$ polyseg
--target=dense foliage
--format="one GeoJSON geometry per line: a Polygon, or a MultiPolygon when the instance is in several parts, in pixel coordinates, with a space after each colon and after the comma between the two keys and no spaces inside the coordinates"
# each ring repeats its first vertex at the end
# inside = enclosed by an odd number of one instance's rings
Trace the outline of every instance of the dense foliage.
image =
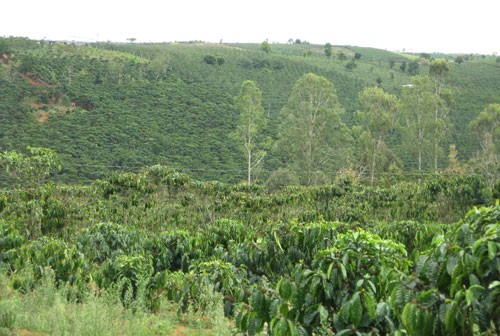
{"type": "MultiPolygon", "coordinates": [[[[56,184],[44,179],[28,185],[22,182],[0,191],[0,263],[11,287],[18,293],[35,293],[51,277],[56,287],[63,288],[69,300],[88,304],[90,290],[93,296],[113,291],[125,308],[159,315],[167,302],[176,302],[179,316],[195,311],[208,315],[217,302],[226,317],[234,322],[235,333],[253,335],[266,331],[272,335],[384,334],[487,335],[499,333],[500,204],[494,205],[493,196],[498,190],[492,189],[479,177],[436,177],[418,182],[392,181],[387,187],[363,185],[345,175],[332,185],[312,187],[287,187],[273,191],[254,185],[233,185],[197,181],[168,167],[156,165],[131,173],[118,173],[87,186],[56,184]]],[[[36,162],[48,152],[35,147],[31,156],[19,158],[20,162],[36,162]]],[[[6,316],[1,327],[16,329],[16,315],[6,316]]],[[[49,160],[30,171],[44,173],[54,161],[49,160]]],[[[16,153],[8,152],[3,156],[12,157],[16,153]]]]}
{"type": "MultiPolygon", "coordinates": [[[[229,327],[239,335],[491,335],[500,333],[500,175],[499,68],[494,57],[463,55],[459,63],[453,55],[410,55],[360,47],[317,46],[306,43],[216,45],[201,43],[143,44],[73,44],[12,38],[0,39],[0,309],[0,335],[31,326],[21,311],[41,314],[31,300],[43,300],[40,306],[87,313],[95,306],[109,314],[109,322],[138,318],[137,333],[166,334],[173,330],[161,322],[175,309],[178,317],[195,316],[215,320],[208,334],[226,335],[229,327]]],[[[76,334],[84,328],[70,315],[68,322],[41,324],[36,331],[54,334],[76,334]]],[[[89,334],[103,334],[101,326],[90,326],[89,334]]]]}
{"type": "MultiPolygon", "coordinates": [[[[262,92],[262,104],[268,121],[258,137],[276,142],[283,117],[281,111],[291,96],[294,85],[304,75],[314,73],[333,84],[341,106],[345,111],[341,119],[352,131],[355,142],[362,145],[364,140],[356,126],[363,125],[356,112],[364,107],[358,100],[358,94],[368,87],[378,86],[387,93],[401,97],[406,90],[403,85],[411,83],[411,75],[428,75],[431,56],[400,54],[369,48],[330,46],[330,56],[326,55],[324,47],[305,43],[269,46],[264,53],[259,44],[218,45],[199,43],[143,44],[123,44],[101,43],[84,45],[9,38],[0,40],[0,150],[24,151],[27,146],[52,148],[60,154],[63,168],[57,175],[62,181],[78,181],[102,178],[117,170],[131,171],[139,167],[156,164],[167,164],[205,181],[214,180],[237,182],[244,180],[247,170],[245,159],[232,137],[240,118],[233,99],[244,81],[252,80],[262,92]],[[411,72],[399,66],[406,63],[420,65],[411,72]]],[[[439,82],[441,99],[446,100],[450,125],[445,131],[437,152],[439,170],[446,168],[449,144],[455,144],[462,166],[480,147],[480,143],[467,126],[489,104],[499,103],[499,69],[494,57],[467,56],[462,63],[448,62],[449,73],[439,82]]],[[[388,165],[377,164],[377,174],[407,174],[417,169],[413,154],[402,142],[405,138],[403,130],[394,127],[384,140],[388,165]]],[[[265,181],[273,172],[286,170],[289,163],[278,146],[269,146],[258,181],[265,181]]],[[[363,173],[357,147],[353,143],[347,157],[336,158],[322,174],[331,182],[340,162],[363,173]]],[[[434,164],[426,163],[424,170],[434,172],[434,164]]],[[[435,57],[455,59],[453,55],[435,55],[435,57]]],[[[483,173],[480,168],[468,172],[483,173]]]]}

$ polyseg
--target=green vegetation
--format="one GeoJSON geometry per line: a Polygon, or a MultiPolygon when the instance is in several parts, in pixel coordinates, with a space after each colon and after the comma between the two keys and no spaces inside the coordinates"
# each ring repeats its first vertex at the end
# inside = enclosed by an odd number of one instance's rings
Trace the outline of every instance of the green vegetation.
{"type": "Polygon", "coordinates": [[[346,153],[345,149],[349,144],[347,140],[349,136],[346,128],[341,119],[342,108],[339,104],[335,88],[326,78],[311,73],[305,75],[298,80],[292,90],[290,98],[281,112],[283,119],[279,134],[278,147],[280,151],[286,155],[285,160],[303,185],[316,185],[329,180],[323,176],[325,171],[334,171],[339,168],[346,168],[337,164],[346,153]]]}
{"type": "Polygon", "coordinates": [[[498,65],[495,58],[463,55],[463,62],[453,62],[455,55],[399,54],[377,49],[328,45],[320,46],[297,40],[287,45],[273,44],[119,44],[103,43],[80,45],[11,38],[0,41],[0,334],[44,333],[48,334],[213,335],[389,335],[491,335],[500,333],[500,271],[499,96],[498,65]]]}
{"type": "MultiPolygon", "coordinates": [[[[207,289],[206,293],[212,293],[213,304],[209,306],[210,311],[206,314],[189,312],[181,317],[174,313],[178,306],[174,303],[165,303],[152,314],[144,311],[138,305],[133,308],[125,308],[120,301],[119,286],[105,290],[101,290],[91,283],[81,297],[76,297],[72,286],[57,286],[54,277],[54,273],[50,268],[46,268],[43,275],[36,287],[29,291],[29,296],[13,289],[9,278],[4,274],[0,275],[0,335],[39,335],[43,334],[60,335],[161,335],[231,335],[230,328],[224,317],[220,294],[214,292],[207,289]]],[[[30,277],[34,275],[25,273],[24,277],[30,277]]]]}
{"type": "MultiPolygon", "coordinates": [[[[117,173],[88,185],[64,184],[44,179],[35,184],[25,183],[38,172],[42,177],[55,159],[45,160],[46,153],[55,154],[42,148],[32,148],[32,155],[21,159],[32,163],[31,175],[23,175],[16,186],[1,189],[0,208],[0,325],[3,334],[24,330],[53,334],[174,334],[179,327],[186,333],[220,335],[238,333],[253,335],[266,331],[272,335],[357,334],[427,334],[442,335],[499,333],[500,203],[494,201],[500,194],[497,186],[492,188],[479,176],[434,177],[416,182],[388,180],[382,185],[363,185],[352,170],[339,175],[335,183],[321,186],[299,187],[290,186],[272,191],[254,184],[229,185],[217,182],[200,182],[165,166],[150,166],[135,172],[117,173]],[[38,229],[32,230],[35,215],[38,229]]],[[[3,159],[17,156],[12,152],[4,152],[3,159]]]]}
{"type": "Polygon", "coordinates": [[[358,153],[364,157],[359,162],[366,161],[365,165],[369,167],[371,184],[374,184],[376,167],[388,162],[391,153],[387,150],[385,139],[394,128],[394,122],[397,118],[397,100],[395,96],[386,93],[381,89],[377,87],[365,88],[360,94],[359,99],[363,108],[366,112],[359,112],[359,119],[363,126],[363,132],[359,138],[360,146],[358,153]]]}
{"type": "MultiPolygon", "coordinates": [[[[262,139],[268,139],[267,154],[261,165],[260,181],[265,181],[274,173],[290,169],[278,146],[270,146],[278,138],[283,116],[280,112],[291,96],[295,83],[306,74],[312,73],[328,80],[334,86],[340,105],[344,111],[341,121],[350,128],[355,142],[359,141],[355,128],[362,124],[356,112],[361,109],[359,95],[365,88],[377,86],[400,99],[407,90],[402,86],[411,83],[413,74],[432,75],[436,81],[440,98],[445,100],[447,124],[442,133],[448,137],[438,139],[437,148],[430,148],[434,160],[421,166],[426,173],[445,169],[449,145],[454,144],[459,154],[457,160],[465,166],[481,146],[468,125],[488,104],[499,104],[499,69],[495,57],[477,57],[465,54],[462,64],[443,61],[447,71],[438,71],[439,58],[454,60],[454,55],[410,55],[369,48],[302,43],[282,44],[212,44],[198,43],[144,44],[135,43],[119,44],[103,43],[80,45],[10,38],[1,40],[2,57],[0,63],[0,150],[24,151],[27,146],[51,148],[59,153],[63,169],[56,174],[59,180],[69,182],[104,178],[116,170],[128,171],[153,164],[167,164],[204,181],[217,180],[236,182],[247,180],[247,163],[230,135],[237,129],[239,113],[234,101],[243,82],[250,79],[261,90],[263,107],[268,121],[260,133],[262,139]]],[[[418,170],[413,153],[400,143],[405,131],[397,126],[384,142],[394,157],[394,169],[405,175],[418,170]]],[[[350,162],[351,168],[360,172],[368,180],[367,170],[359,160],[350,162]]],[[[322,171],[332,182],[337,171],[322,171]]],[[[359,157],[353,145],[348,155],[352,158],[359,157]]],[[[472,167],[465,171],[469,173],[479,171],[472,167]]]]}
{"type": "Polygon", "coordinates": [[[261,91],[256,86],[254,82],[250,81],[245,81],[242,85],[238,96],[235,100],[235,106],[240,112],[240,119],[235,132],[233,135],[237,143],[242,143],[242,147],[244,152],[247,163],[247,183],[250,184],[254,181],[254,174],[251,173],[261,165],[262,161],[267,153],[262,149],[262,145],[257,141],[259,133],[266,123],[266,119],[262,105],[261,91]]]}

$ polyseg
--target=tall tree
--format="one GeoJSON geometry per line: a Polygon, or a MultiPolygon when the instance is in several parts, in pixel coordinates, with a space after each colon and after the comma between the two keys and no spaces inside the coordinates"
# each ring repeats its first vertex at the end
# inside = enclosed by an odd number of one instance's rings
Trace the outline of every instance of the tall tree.
{"type": "Polygon", "coordinates": [[[387,153],[386,145],[384,140],[393,128],[398,106],[398,99],[393,95],[387,93],[378,87],[370,87],[364,89],[359,95],[359,100],[364,110],[357,114],[364,127],[365,131],[362,136],[363,152],[365,152],[369,162],[370,180],[373,185],[374,179],[377,160],[380,160],[383,153],[387,153]]]}
{"type": "Polygon", "coordinates": [[[438,162],[441,151],[441,144],[445,138],[449,130],[449,122],[447,117],[450,110],[451,102],[451,93],[444,89],[445,80],[450,71],[447,59],[436,59],[431,62],[429,70],[430,76],[434,79],[435,85],[435,95],[439,100],[439,104],[436,104],[434,112],[433,148],[434,170],[438,172],[438,162]]]}
{"type": "Polygon", "coordinates": [[[247,80],[242,83],[239,94],[235,99],[235,105],[240,114],[239,122],[235,131],[230,135],[240,143],[244,152],[247,163],[247,183],[251,184],[253,180],[253,170],[260,165],[266,153],[259,146],[257,140],[259,132],[266,124],[266,120],[264,110],[262,106],[261,90],[256,85],[253,81],[247,80]]]}
{"type": "Polygon", "coordinates": [[[301,183],[306,185],[319,184],[326,176],[326,170],[335,169],[335,161],[347,163],[347,159],[342,152],[346,147],[350,137],[347,129],[341,120],[342,108],[338,100],[335,88],[326,78],[310,73],[300,78],[295,84],[288,102],[282,110],[283,120],[280,131],[279,147],[288,155],[291,168],[300,176],[301,183]]]}
{"type": "Polygon", "coordinates": [[[436,60],[432,60],[429,69],[429,75],[433,78],[435,79],[436,84],[435,88],[437,96],[438,95],[440,95],[442,87],[446,78],[448,75],[450,70],[449,68],[448,61],[445,59],[434,59],[436,60]]]}
{"type": "Polygon", "coordinates": [[[485,176],[490,184],[495,183],[500,177],[500,104],[490,104],[474,119],[469,124],[469,126],[476,134],[480,144],[480,149],[475,154],[473,158],[473,166],[485,176]]]}
{"type": "Polygon", "coordinates": [[[416,154],[417,168],[420,173],[423,170],[425,154],[431,152],[433,142],[432,137],[434,126],[434,114],[436,107],[439,103],[434,91],[434,86],[431,80],[426,76],[416,76],[412,78],[412,86],[404,91],[402,97],[403,108],[401,118],[403,128],[404,142],[411,152],[416,154]]]}

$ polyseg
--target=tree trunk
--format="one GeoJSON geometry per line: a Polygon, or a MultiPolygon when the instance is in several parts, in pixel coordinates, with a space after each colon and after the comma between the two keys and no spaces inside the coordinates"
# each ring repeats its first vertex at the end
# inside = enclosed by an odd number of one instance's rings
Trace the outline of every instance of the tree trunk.
{"type": "Polygon", "coordinates": [[[435,140],[434,153],[434,168],[436,174],[438,171],[438,144],[437,140],[435,140]]]}
{"type": "Polygon", "coordinates": [[[247,183],[250,185],[252,182],[251,178],[252,160],[252,154],[251,150],[248,150],[248,154],[247,171],[247,183]]]}
{"type": "Polygon", "coordinates": [[[379,142],[378,138],[377,140],[375,140],[373,149],[372,153],[371,172],[371,184],[373,187],[374,181],[374,175],[376,163],[376,153],[378,148],[379,142]]]}

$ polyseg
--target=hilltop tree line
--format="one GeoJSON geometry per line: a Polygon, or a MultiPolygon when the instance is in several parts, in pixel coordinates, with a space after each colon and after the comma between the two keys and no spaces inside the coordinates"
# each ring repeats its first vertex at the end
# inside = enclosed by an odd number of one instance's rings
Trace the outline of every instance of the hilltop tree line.
{"type": "Polygon", "coordinates": [[[468,163],[460,164],[457,159],[457,147],[453,144],[449,145],[448,167],[439,167],[440,158],[446,153],[444,145],[449,138],[452,127],[449,116],[453,109],[453,96],[445,84],[450,69],[446,60],[433,60],[430,66],[430,74],[423,76],[414,76],[400,97],[388,93],[378,86],[365,88],[358,94],[361,108],[357,113],[358,125],[349,130],[342,120],[343,108],[339,102],[334,85],[324,77],[311,73],[305,75],[296,82],[288,101],[281,111],[282,118],[277,140],[271,147],[268,140],[258,135],[266,121],[261,99],[262,94],[254,81],[245,81],[236,100],[236,107],[241,113],[234,139],[243,147],[247,165],[247,183],[252,183],[258,177],[258,167],[262,166],[267,151],[279,152],[282,158],[282,166],[268,178],[277,184],[294,182],[304,185],[322,184],[330,181],[335,172],[350,170],[355,174],[368,176],[372,185],[378,176],[386,174],[402,174],[404,168],[394,149],[398,145],[411,155],[417,175],[443,173],[455,174],[474,173],[483,174],[492,185],[498,178],[500,171],[500,145],[496,139],[500,139],[500,104],[489,104],[468,126],[476,133],[480,148],[468,163]]]}

